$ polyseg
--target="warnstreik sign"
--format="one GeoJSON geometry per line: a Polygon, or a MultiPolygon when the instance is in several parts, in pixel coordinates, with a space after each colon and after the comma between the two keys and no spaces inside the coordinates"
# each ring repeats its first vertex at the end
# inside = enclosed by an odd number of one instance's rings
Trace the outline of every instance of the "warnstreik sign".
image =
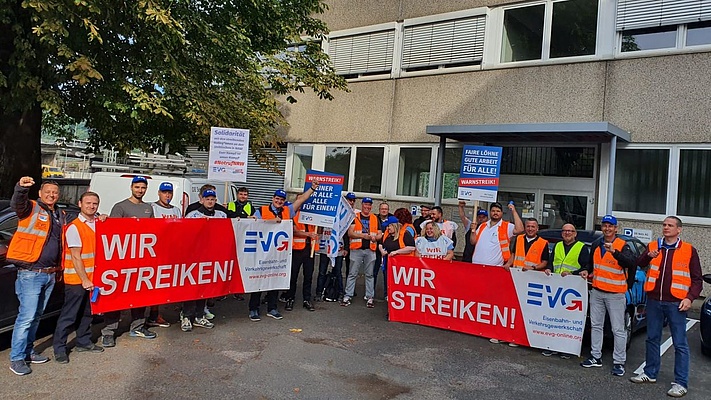
{"type": "Polygon", "coordinates": [[[333,227],[336,220],[339,205],[345,176],[312,170],[308,170],[306,175],[305,182],[304,191],[308,190],[314,181],[319,182],[319,186],[315,193],[306,200],[301,207],[299,221],[301,223],[329,228],[333,227]]]}
{"type": "Polygon", "coordinates": [[[499,183],[502,149],[501,147],[481,146],[476,146],[468,145],[463,148],[459,182],[458,187],[458,199],[463,200],[478,200],[492,202],[496,201],[499,183]]]}
{"type": "Polygon", "coordinates": [[[532,347],[580,355],[588,302],[587,281],[577,276],[546,275],[541,272],[523,271],[513,268],[508,272],[505,268],[406,256],[397,256],[389,258],[388,287],[389,317],[391,321],[407,322],[457,331],[532,347]]]}
{"type": "Polygon", "coordinates": [[[100,291],[97,301],[92,304],[92,312],[98,313],[152,305],[223,296],[230,293],[247,293],[267,290],[288,289],[290,277],[292,221],[286,220],[279,223],[246,219],[146,219],[118,218],[96,224],[96,265],[93,276],[94,284],[100,291]]]}

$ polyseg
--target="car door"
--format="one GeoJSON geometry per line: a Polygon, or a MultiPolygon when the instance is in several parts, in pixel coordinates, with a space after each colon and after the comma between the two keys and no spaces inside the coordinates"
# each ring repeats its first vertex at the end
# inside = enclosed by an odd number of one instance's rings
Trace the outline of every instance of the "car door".
{"type": "Polygon", "coordinates": [[[11,329],[18,311],[19,303],[15,294],[15,283],[17,272],[17,268],[12,264],[8,264],[5,258],[10,241],[17,228],[18,219],[14,213],[8,211],[0,215],[0,333],[11,329]]]}

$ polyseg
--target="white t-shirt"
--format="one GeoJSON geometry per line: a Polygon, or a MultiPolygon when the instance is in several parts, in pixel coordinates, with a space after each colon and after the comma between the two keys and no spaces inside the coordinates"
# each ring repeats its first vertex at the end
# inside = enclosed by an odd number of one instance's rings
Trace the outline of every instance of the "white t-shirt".
{"type": "Polygon", "coordinates": [[[170,207],[171,208],[166,208],[156,202],[151,203],[153,210],[155,218],[182,218],[182,214],[179,208],[174,206],[170,207]]]}
{"type": "MultiPolygon", "coordinates": [[[[70,224],[65,234],[65,239],[69,248],[82,248],[82,242],[77,228],[74,224],[70,224]]],[[[95,221],[89,221],[81,214],[79,214],[78,219],[84,223],[92,229],[92,231],[95,231],[95,221]]]]}
{"type": "Polygon", "coordinates": [[[428,238],[421,236],[415,239],[415,246],[421,257],[430,258],[443,259],[447,254],[448,250],[453,250],[453,244],[452,240],[442,234],[436,241],[430,241],[428,238]]]}
{"type": "MultiPolygon", "coordinates": [[[[441,233],[451,239],[455,231],[457,230],[458,226],[455,222],[447,220],[443,222],[438,222],[437,224],[440,229],[441,233]]],[[[424,235],[424,230],[427,223],[431,221],[427,220],[421,223],[420,227],[424,235]]]]}
{"type": "MultiPolygon", "coordinates": [[[[504,265],[504,261],[499,241],[498,232],[499,227],[503,220],[501,220],[491,227],[491,221],[486,222],[483,226],[483,230],[475,246],[473,256],[472,263],[479,264],[499,266],[504,265]]],[[[509,240],[514,236],[514,224],[509,222],[507,232],[509,240]]],[[[476,235],[476,232],[472,232],[472,235],[476,235]]]]}

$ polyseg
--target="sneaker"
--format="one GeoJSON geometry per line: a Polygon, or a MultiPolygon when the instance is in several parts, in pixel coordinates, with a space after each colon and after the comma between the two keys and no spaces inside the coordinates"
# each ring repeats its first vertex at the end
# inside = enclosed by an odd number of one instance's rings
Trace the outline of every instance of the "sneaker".
{"type": "Polygon", "coordinates": [[[193,326],[190,320],[191,319],[187,317],[183,317],[181,320],[181,329],[183,332],[187,332],[192,331],[192,328],[193,326]]]}
{"type": "Polygon", "coordinates": [[[368,298],[366,304],[367,308],[374,308],[374,300],[372,298],[368,298]]]}
{"type": "Polygon", "coordinates": [[[275,308],[267,313],[268,316],[278,320],[282,319],[283,317],[275,308]]]}
{"type": "Polygon", "coordinates": [[[150,327],[159,327],[166,328],[170,327],[170,323],[165,320],[160,314],[155,320],[150,319],[146,319],[146,325],[150,327]]]}
{"type": "Polygon", "coordinates": [[[560,353],[560,358],[566,360],[571,358],[571,355],[569,354],[564,353],[560,353]]]}
{"type": "Polygon", "coordinates": [[[60,354],[55,354],[54,358],[55,362],[59,363],[60,364],[65,364],[69,363],[69,358],[67,354],[65,353],[58,353],[60,354]]]}
{"type": "Polygon", "coordinates": [[[511,342],[509,342],[508,345],[510,347],[519,347],[519,345],[511,342]]]}
{"type": "Polygon", "coordinates": [[[50,358],[39,354],[33,353],[31,353],[30,356],[25,359],[26,362],[34,364],[40,364],[48,362],[50,358]]]}
{"type": "Polygon", "coordinates": [[[30,374],[32,371],[30,367],[28,366],[24,360],[14,360],[16,361],[11,361],[10,368],[11,371],[17,375],[21,376],[24,375],[30,374]]]}
{"type": "Polygon", "coordinates": [[[254,322],[257,322],[261,320],[261,319],[257,310],[253,310],[249,312],[249,319],[254,322]]]}
{"type": "Polygon", "coordinates": [[[611,374],[617,376],[623,376],[625,373],[625,368],[623,364],[614,364],[612,370],[611,369],[611,374]]]}
{"type": "Polygon", "coordinates": [[[112,336],[108,336],[104,335],[101,340],[101,344],[104,348],[115,347],[116,345],[115,338],[112,336]]]}
{"type": "Polygon", "coordinates": [[[202,317],[203,318],[197,318],[193,321],[193,325],[209,329],[214,328],[215,325],[206,318],[202,317]]]}
{"type": "Polygon", "coordinates": [[[386,296],[388,295],[384,296],[384,301],[387,302],[388,300],[388,296],[386,296]]]}
{"type": "Polygon", "coordinates": [[[211,320],[215,318],[215,315],[212,313],[210,311],[207,306],[204,309],[204,317],[209,320],[211,320]]]}
{"type": "Polygon", "coordinates": [[[369,298],[366,296],[364,296],[364,301],[368,301],[369,298]]]}
{"type": "Polygon", "coordinates": [[[506,343],[497,339],[492,338],[488,340],[491,342],[489,343],[497,344],[502,343],[506,343]]]}
{"type": "Polygon", "coordinates": [[[130,337],[136,337],[149,339],[153,339],[157,337],[157,334],[149,330],[144,326],[142,326],[138,328],[130,331],[129,334],[130,337]]]}
{"type": "Polygon", "coordinates": [[[649,377],[646,373],[643,372],[635,376],[629,378],[630,381],[634,383],[655,383],[657,380],[654,378],[649,377]]]}
{"type": "Polygon", "coordinates": [[[546,357],[550,357],[554,355],[557,355],[558,353],[557,351],[545,350],[541,352],[541,354],[546,357]]]}
{"type": "Polygon", "coordinates": [[[286,301],[285,310],[288,311],[292,311],[293,309],[294,304],[294,300],[292,299],[290,299],[286,301]]]}
{"type": "Polygon", "coordinates": [[[279,296],[278,301],[284,303],[285,303],[289,300],[285,297],[285,294],[283,294],[279,296]]]}
{"type": "Polygon", "coordinates": [[[347,306],[351,304],[351,298],[348,296],[344,296],[342,302],[341,301],[341,306],[347,306]]]}
{"type": "Polygon", "coordinates": [[[668,395],[672,397],[682,397],[688,392],[687,388],[684,387],[674,382],[672,382],[671,387],[667,393],[667,395],[668,395]]]}
{"type": "Polygon", "coordinates": [[[602,362],[601,360],[591,356],[590,358],[582,362],[580,365],[585,368],[598,367],[602,367],[602,362]]]}
{"type": "Polygon", "coordinates": [[[307,309],[309,311],[315,311],[315,307],[313,305],[310,301],[304,301],[303,304],[303,308],[307,309]]]}
{"type": "Polygon", "coordinates": [[[104,348],[95,344],[91,344],[91,345],[86,347],[82,346],[76,346],[75,349],[76,352],[83,352],[100,353],[104,351],[104,348]]]}

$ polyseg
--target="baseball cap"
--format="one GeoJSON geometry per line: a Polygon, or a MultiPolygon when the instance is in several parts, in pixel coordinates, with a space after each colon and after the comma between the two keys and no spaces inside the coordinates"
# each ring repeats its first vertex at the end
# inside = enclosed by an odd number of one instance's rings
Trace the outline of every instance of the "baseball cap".
{"type": "Polygon", "coordinates": [[[477,211],[477,215],[481,215],[488,216],[488,212],[486,210],[482,209],[481,209],[477,211]]]}
{"type": "Polygon", "coordinates": [[[285,191],[280,189],[275,191],[273,196],[276,197],[280,197],[286,199],[287,197],[287,195],[285,191]]]}
{"type": "Polygon", "coordinates": [[[420,205],[421,210],[423,208],[427,208],[425,209],[431,210],[432,208],[432,206],[424,204],[420,205]]]}
{"type": "Polygon", "coordinates": [[[138,176],[134,176],[131,182],[132,184],[139,183],[143,183],[147,184],[148,183],[147,178],[143,176],[137,175],[138,176]]]}
{"type": "Polygon", "coordinates": [[[618,224],[616,217],[612,215],[605,215],[602,219],[601,223],[608,223],[615,226],[618,224]]]}
{"type": "Polygon", "coordinates": [[[500,208],[498,209],[502,210],[504,209],[501,203],[497,202],[493,202],[489,207],[489,211],[490,210],[493,208],[500,208]]]}
{"type": "Polygon", "coordinates": [[[364,197],[362,200],[362,203],[367,203],[372,204],[373,202],[372,198],[368,197],[364,197]]]}
{"type": "Polygon", "coordinates": [[[168,191],[173,192],[173,187],[172,183],[168,182],[162,182],[159,187],[159,191],[168,191]]]}
{"type": "Polygon", "coordinates": [[[392,216],[389,216],[382,224],[382,229],[385,230],[389,225],[394,223],[398,223],[399,221],[396,217],[392,216]]]}
{"type": "Polygon", "coordinates": [[[348,192],[345,196],[346,199],[351,200],[355,200],[356,198],[356,197],[355,193],[351,192],[348,192]]]}
{"type": "Polygon", "coordinates": [[[217,193],[213,190],[209,189],[203,192],[203,198],[208,197],[217,197],[216,194],[217,193]]]}

